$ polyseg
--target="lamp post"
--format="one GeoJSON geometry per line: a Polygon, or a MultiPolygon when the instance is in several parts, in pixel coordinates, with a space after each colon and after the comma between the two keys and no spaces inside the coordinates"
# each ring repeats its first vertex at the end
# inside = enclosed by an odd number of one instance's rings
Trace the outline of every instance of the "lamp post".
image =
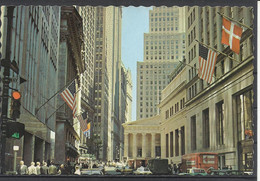
{"type": "Polygon", "coordinates": [[[19,150],[19,146],[13,146],[14,154],[14,168],[13,166],[14,170],[12,171],[16,172],[16,165],[17,151],[19,150]]]}

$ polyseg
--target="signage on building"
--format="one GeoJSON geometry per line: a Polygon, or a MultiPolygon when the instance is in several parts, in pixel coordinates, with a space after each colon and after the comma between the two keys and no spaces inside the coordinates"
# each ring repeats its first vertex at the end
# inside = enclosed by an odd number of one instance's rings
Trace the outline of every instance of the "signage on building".
{"type": "Polygon", "coordinates": [[[203,163],[208,164],[214,164],[215,162],[215,155],[203,155],[203,163]]]}

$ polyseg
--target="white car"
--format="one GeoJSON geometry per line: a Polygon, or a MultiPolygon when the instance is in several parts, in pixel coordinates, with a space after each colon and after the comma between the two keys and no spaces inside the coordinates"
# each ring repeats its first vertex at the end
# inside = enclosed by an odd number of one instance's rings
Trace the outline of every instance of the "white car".
{"type": "Polygon", "coordinates": [[[139,167],[136,171],[132,172],[137,175],[149,175],[153,173],[148,169],[150,168],[145,167],[141,167],[143,166],[139,167]]]}

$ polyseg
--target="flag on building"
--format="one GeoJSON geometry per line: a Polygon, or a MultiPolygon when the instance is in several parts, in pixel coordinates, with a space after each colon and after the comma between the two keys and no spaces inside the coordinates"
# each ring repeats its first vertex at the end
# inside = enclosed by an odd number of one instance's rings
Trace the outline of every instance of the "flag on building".
{"type": "Polygon", "coordinates": [[[63,99],[67,104],[73,111],[73,117],[75,117],[77,105],[76,102],[76,84],[75,80],[60,94],[63,99]]]}
{"type": "Polygon", "coordinates": [[[90,138],[90,129],[91,131],[90,127],[91,129],[91,124],[89,123],[87,124],[87,128],[84,132],[84,135],[89,138],[90,138]]]}
{"type": "Polygon", "coordinates": [[[228,20],[223,17],[222,32],[222,38],[221,43],[226,45],[230,46],[230,49],[236,53],[239,54],[240,50],[240,41],[242,34],[242,28],[236,25],[232,22],[228,20]]]}
{"type": "Polygon", "coordinates": [[[87,129],[87,112],[85,112],[77,116],[78,119],[80,123],[80,127],[83,132],[87,129]]]}
{"type": "Polygon", "coordinates": [[[213,51],[208,49],[201,45],[199,45],[199,69],[198,74],[199,78],[200,78],[210,83],[212,79],[215,67],[217,57],[217,53],[213,51]]]}

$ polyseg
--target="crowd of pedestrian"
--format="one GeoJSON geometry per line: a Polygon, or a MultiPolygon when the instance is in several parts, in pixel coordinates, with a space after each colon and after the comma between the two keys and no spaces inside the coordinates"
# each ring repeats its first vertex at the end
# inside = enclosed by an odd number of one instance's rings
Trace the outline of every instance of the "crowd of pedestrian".
{"type": "MultiPolygon", "coordinates": [[[[31,162],[30,166],[28,168],[24,163],[24,161],[20,161],[20,163],[17,168],[17,174],[20,175],[71,175],[75,174],[76,175],[80,175],[80,168],[82,168],[82,165],[77,163],[76,162],[73,166],[69,161],[67,164],[59,164],[61,165],[54,164],[54,162],[53,161],[46,163],[48,162],[43,161],[42,163],[40,162],[36,162],[36,166],[35,167],[35,162],[31,162]]],[[[88,169],[88,165],[84,165],[84,169],[86,166],[88,169]]]]}

